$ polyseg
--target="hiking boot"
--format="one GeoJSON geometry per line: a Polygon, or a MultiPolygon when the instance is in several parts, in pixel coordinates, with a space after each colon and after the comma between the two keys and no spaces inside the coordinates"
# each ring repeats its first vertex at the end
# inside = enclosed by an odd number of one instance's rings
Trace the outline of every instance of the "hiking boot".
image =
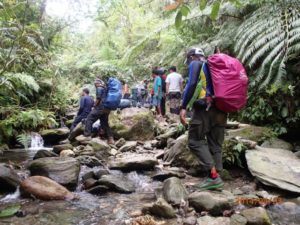
{"type": "Polygon", "coordinates": [[[113,137],[109,137],[108,140],[108,144],[110,145],[114,145],[115,142],[113,137]]]}
{"type": "Polygon", "coordinates": [[[224,184],[223,180],[219,177],[215,178],[217,179],[208,178],[202,183],[195,186],[196,187],[200,189],[201,190],[222,190],[224,185],[224,184]]]}

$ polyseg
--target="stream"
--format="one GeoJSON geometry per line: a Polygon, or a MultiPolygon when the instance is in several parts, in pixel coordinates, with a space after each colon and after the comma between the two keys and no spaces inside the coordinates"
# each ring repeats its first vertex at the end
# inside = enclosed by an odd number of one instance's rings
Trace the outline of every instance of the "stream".
{"type": "MultiPolygon", "coordinates": [[[[75,192],[79,199],[72,201],[44,201],[36,199],[29,199],[21,198],[19,189],[14,193],[6,195],[0,195],[0,207],[17,203],[21,203],[21,210],[16,216],[0,219],[0,224],[23,225],[104,225],[120,225],[125,224],[124,222],[140,212],[144,204],[156,201],[156,194],[155,190],[161,186],[162,182],[152,180],[150,171],[144,174],[135,172],[126,173],[127,178],[135,184],[136,190],[133,194],[122,194],[110,192],[103,195],[93,195],[81,190],[81,179],[82,175],[92,170],[96,170],[102,167],[89,168],[85,166],[81,166],[80,176],[77,188],[75,192]]],[[[0,162],[10,163],[12,165],[18,165],[17,173],[24,178],[28,176],[29,172],[25,169],[28,162],[30,162],[35,154],[42,146],[36,146],[28,150],[20,149],[5,151],[3,155],[0,155],[0,162]]],[[[281,205],[275,205],[267,208],[273,224],[284,225],[300,225],[300,207],[292,210],[281,205]]],[[[246,184],[252,184],[253,180],[246,175],[240,175],[235,176],[233,181],[226,182],[225,189],[229,191],[240,188],[246,184]]],[[[191,183],[199,182],[202,179],[188,176],[181,181],[187,186],[191,183]]],[[[181,224],[178,219],[164,219],[165,223],[170,225],[181,224]]],[[[111,174],[118,174],[123,172],[113,170],[111,174]]],[[[235,209],[238,210],[246,206],[240,205],[235,209]]]]}

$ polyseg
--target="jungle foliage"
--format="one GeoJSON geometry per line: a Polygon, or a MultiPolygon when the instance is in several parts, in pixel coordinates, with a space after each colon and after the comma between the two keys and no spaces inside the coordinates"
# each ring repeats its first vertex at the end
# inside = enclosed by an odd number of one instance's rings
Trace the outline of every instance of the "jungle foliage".
{"type": "Polygon", "coordinates": [[[69,14],[58,18],[48,15],[46,8],[50,0],[2,0],[0,6],[0,142],[5,142],[25,132],[59,125],[61,116],[77,102],[79,90],[84,85],[90,85],[95,77],[117,76],[133,85],[143,79],[150,79],[151,67],[176,65],[181,73],[186,74],[186,67],[183,63],[187,49],[193,46],[202,47],[208,55],[212,54],[215,46],[219,46],[223,52],[239,57],[245,64],[251,81],[248,107],[237,115],[232,115],[241,120],[255,124],[273,126],[277,133],[285,133],[288,129],[299,127],[300,121],[299,100],[300,94],[299,81],[300,33],[299,0],[193,0],[189,1],[175,0],[95,0],[93,13],[82,13],[81,0],[62,0],[70,3],[69,14]],[[90,18],[91,24],[87,27],[79,26],[80,21],[90,18]]]}

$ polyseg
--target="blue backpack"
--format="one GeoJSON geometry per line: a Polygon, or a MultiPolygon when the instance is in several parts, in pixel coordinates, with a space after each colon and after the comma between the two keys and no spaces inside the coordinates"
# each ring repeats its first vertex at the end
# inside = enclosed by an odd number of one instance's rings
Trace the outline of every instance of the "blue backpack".
{"type": "Polygon", "coordinates": [[[107,85],[107,95],[106,99],[104,103],[104,107],[111,110],[116,110],[120,104],[122,96],[122,87],[121,83],[118,79],[114,78],[109,78],[107,85]]]}

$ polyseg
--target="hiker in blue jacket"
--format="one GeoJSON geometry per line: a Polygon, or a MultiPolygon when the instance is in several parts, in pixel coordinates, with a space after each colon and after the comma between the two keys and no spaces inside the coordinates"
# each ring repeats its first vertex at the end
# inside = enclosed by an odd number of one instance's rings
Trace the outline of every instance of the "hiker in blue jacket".
{"type": "Polygon", "coordinates": [[[214,107],[213,102],[213,89],[211,77],[206,62],[203,50],[199,49],[191,49],[187,55],[187,62],[189,66],[189,79],[184,94],[180,115],[180,119],[183,125],[187,125],[186,118],[186,109],[190,110],[193,109],[193,114],[189,128],[188,143],[189,147],[197,156],[202,165],[204,170],[207,171],[208,177],[206,181],[196,186],[202,190],[210,190],[222,188],[224,184],[219,174],[223,171],[222,160],[222,146],[224,139],[225,126],[227,119],[227,114],[214,107]]]}
{"type": "Polygon", "coordinates": [[[82,91],[81,97],[80,100],[80,107],[76,117],[74,120],[70,129],[71,129],[71,131],[83,120],[87,118],[88,115],[91,111],[94,104],[94,100],[93,99],[89,94],[89,92],[90,92],[88,88],[84,88],[82,91]]]}

